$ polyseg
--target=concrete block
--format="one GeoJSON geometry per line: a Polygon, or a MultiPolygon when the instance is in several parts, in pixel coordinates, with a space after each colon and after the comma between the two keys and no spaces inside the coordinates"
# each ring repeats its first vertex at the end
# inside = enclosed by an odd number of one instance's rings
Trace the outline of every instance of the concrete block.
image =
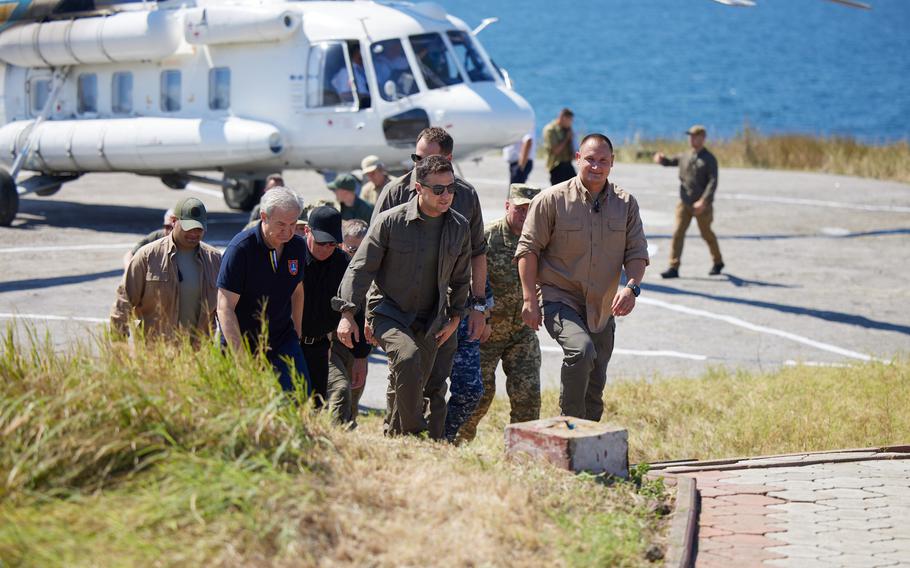
{"type": "Polygon", "coordinates": [[[611,425],[570,417],[554,417],[509,425],[505,430],[506,455],[511,457],[520,454],[525,454],[544,459],[558,467],[576,472],[585,471],[596,473],[606,473],[623,478],[628,477],[628,430],[611,425]]]}

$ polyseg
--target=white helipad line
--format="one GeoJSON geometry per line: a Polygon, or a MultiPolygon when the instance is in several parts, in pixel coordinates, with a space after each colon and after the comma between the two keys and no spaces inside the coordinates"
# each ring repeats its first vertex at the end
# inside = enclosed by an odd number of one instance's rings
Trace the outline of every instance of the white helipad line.
{"type": "Polygon", "coordinates": [[[756,324],[734,317],[671,303],[651,298],[638,298],[637,302],[662,308],[690,315],[723,321],[730,324],[754,331],[779,337],[814,347],[818,349],[838,354],[847,357],[864,361],[870,361],[874,359],[870,356],[826,343],[813,340],[803,336],[785,331],[756,324]]]}
{"type": "MultiPolygon", "coordinates": [[[[696,361],[702,361],[707,360],[707,356],[680,352],[669,350],[639,350],[615,348],[612,354],[628,355],[648,357],[668,357],[686,359],[696,361]]],[[[563,354],[562,348],[557,346],[541,346],[541,351],[563,354]]]]}
{"type": "Polygon", "coordinates": [[[223,193],[224,192],[204,187],[194,183],[188,183],[184,189],[207,195],[219,198],[223,198],[223,193]]]}
{"type": "Polygon", "coordinates": [[[26,314],[0,313],[0,319],[19,319],[40,320],[63,321],[75,321],[93,323],[105,323],[109,321],[108,319],[88,317],[51,315],[47,314],[26,314]]]}
{"type": "Polygon", "coordinates": [[[828,362],[808,361],[798,361],[790,359],[784,361],[784,366],[796,366],[819,367],[836,367],[841,368],[849,366],[843,363],[828,362]]]}
{"type": "MultiPolygon", "coordinates": [[[[822,207],[870,212],[910,213],[910,206],[890,205],[873,205],[801,198],[795,198],[744,193],[734,193],[725,192],[716,194],[716,199],[748,201],[817,207],[822,207]]],[[[661,195],[669,197],[676,197],[678,193],[644,188],[629,189],[633,195],[638,194],[661,195]]]]}

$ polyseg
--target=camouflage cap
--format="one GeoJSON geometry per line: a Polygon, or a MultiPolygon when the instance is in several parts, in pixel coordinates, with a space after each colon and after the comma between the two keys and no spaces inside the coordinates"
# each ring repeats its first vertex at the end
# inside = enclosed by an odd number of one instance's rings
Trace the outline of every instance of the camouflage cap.
{"type": "Polygon", "coordinates": [[[181,227],[185,230],[199,229],[206,230],[207,224],[207,212],[205,207],[201,200],[193,197],[188,197],[178,201],[173,210],[175,215],[180,222],[181,227]]]}
{"type": "Polygon", "coordinates": [[[352,191],[356,191],[357,185],[357,180],[351,174],[340,174],[332,182],[328,184],[328,188],[334,191],[335,190],[342,189],[352,191]]]}
{"type": "Polygon", "coordinates": [[[531,203],[532,199],[541,192],[541,189],[536,187],[524,184],[510,184],[509,198],[510,202],[515,205],[523,205],[531,203]]]}
{"type": "Polygon", "coordinates": [[[706,135],[707,132],[705,126],[699,124],[695,124],[690,127],[686,132],[686,134],[693,135],[697,135],[699,134],[706,135]]]}

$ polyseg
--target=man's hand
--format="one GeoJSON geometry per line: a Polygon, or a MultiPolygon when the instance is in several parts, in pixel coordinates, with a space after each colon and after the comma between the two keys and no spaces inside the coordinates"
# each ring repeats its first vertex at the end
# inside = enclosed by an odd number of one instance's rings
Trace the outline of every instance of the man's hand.
{"type": "Polygon", "coordinates": [[[440,346],[445,343],[458,328],[460,321],[459,317],[452,317],[444,328],[435,335],[437,346],[440,346]]]}
{"type": "Polygon", "coordinates": [[[526,300],[523,302],[522,315],[521,313],[523,323],[533,330],[538,331],[542,322],[542,317],[540,307],[535,298],[533,301],[526,300]]]}
{"type": "Polygon", "coordinates": [[[356,389],[363,388],[365,384],[367,374],[368,364],[367,358],[358,358],[354,360],[352,367],[351,388],[356,389]]]}
{"type": "Polygon", "coordinates": [[[492,333],[493,329],[491,323],[486,323],[484,327],[483,333],[481,335],[480,339],[480,343],[486,343],[489,339],[492,333]]]}
{"type": "Polygon", "coordinates": [[[653,156],[653,162],[657,164],[661,164],[666,156],[661,152],[655,152],[653,156]]]}
{"type": "Polygon", "coordinates": [[[634,294],[630,288],[623,288],[617,292],[612,303],[612,314],[615,316],[624,316],[629,314],[634,309],[636,301],[634,294]]]}
{"type": "Polygon", "coordinates": [[[697,216],[701,214],[706,210],[707,204],[703,198],[696,201],[693,205],[694,216],[697,216]]]}
{"type": "Polygon", "coordinates": [[[484,313],[471,309],[468,318],[468,329],[469,339],[473,341],[479,340],[483,332],[483,329],[485,325],[485,317],[484,313]]]}
{"type": "Polygon", "coordinates": [[[366,342],[374,346],[378,346],[378,340],[374,337],[373,333],[373,329],[371,325],[367,322],[365,322],[364,327],[364,335],[366,342]]]}
{"type": "Polygon", "coordinates": [[[339,339],[347,348],[352,349],[355,342],[359,341],[359,331],[355,321],[353,315],[350,311],[343,312],[336,330],[339,339]]]}

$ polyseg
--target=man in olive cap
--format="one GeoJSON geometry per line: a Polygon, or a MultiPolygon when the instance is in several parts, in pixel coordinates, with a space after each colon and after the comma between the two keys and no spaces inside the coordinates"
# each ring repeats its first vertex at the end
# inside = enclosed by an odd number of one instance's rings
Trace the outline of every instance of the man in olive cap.
{"type": "Polygon", "coordinates": [[[723,261],[716,236],[711,227],[713,220],[713,203],[718,181],[718,164],[714,155],[705,148],[706,128],[701,125],[694,125],[685,133],[689,135],[690,150],[670,158],[659,152],[654,154],[654,162],[664,166],[679,166],[680,192],[680,201],[676,206],[675,227],[672,239],[669,268],[661,273],[662,278],[678,278],[686,232],[694,215],[702,237],[708,245],[713,262],[709,275],[719,275],[724,267],[723,261]]]}
{"type": "Polygon", "coordinates": [[[368,203],[356,195],[357,183],[356,179],[351,174],[340,174],[327,187],[335,193],[342,219],[345,220],[356,218],[361,219],[369,223],[373,213],[373,206],[368,203]]]}
{"type": "Polygon", "coordinates": [[[371,205],[375,204],[381,191],[390,180],[388,174],[378,156],[371,155],[364,158],[361,163],[361,171],[365,179],[365,181],[361,187],[360,198],[371,205]]]}
{"type": "Polygon", "coordinates": [[[542,189],[523,184],[512,184],[505,206],[506,216],[487,225],[485,231],[487,246],[488,275],[495,302],[491,309],[486,330],[481,337],[480,354],[480,371],[482,376],[483,394],[475,410],[459,430],[456,442],[470,441],[475,437],[478,424],[487,412],[495,396],[496,382],[495,371],[501,360],[506,379],[506,388],[511,406],[510,421],[514,423],[538,419],[541,405],[540,380],[541,353],[537,333],[524,324],[521,315],[523,302],[522,289],[517,266],[513,259],[531,202],[542,189]]]}
{"type": "Polygon", "coordinates": [[[111,312],[111,324],[113,332],[122,336],[128,335],[130,321],[136,316],[148,337],[160,335],[169,336],[178,330],[195,335],[210,335],[214,327],[217,298],[216,282],[221,263],[221,252],[202,242],[207,224],[207,214],[204,204],[197,198],[180,199],[174,209],[175,220],[173,229],[169,235],[140,248],[130,261],[117,292],[116,300],[111,312]]]}

